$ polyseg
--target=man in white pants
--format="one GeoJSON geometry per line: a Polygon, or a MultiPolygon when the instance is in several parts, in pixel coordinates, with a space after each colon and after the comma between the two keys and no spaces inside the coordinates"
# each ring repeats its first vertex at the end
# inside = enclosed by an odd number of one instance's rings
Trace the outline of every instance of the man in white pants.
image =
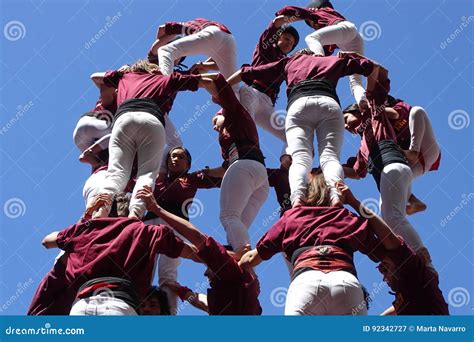
{"type": "MultiPolygon", "coordinates": [[[[170,75],[173,71],[175,61],[185,56],[204,54],[212,58],[220,72],[227,78],[236,70],[236,46],[234,38],[229,29],[222,24],[214,21],[210,21],[202,18],[198,18],[187,22],[169,22],[159,27],[156,40],[151,49],[151,55],[158,55],[158,61],[161,71],[165,75],[170,75]],[[183,37],[175,39],[177,35],[182,35],[183,37]]],[[[234,92],[238,93],[238,86],[234,86],[234,92]]]]}
{"type": "MultiPolygon", "coordinates": [[[[358,31],[356,26],[335,10],[329,1],[324,1],[316,0],[306,8],[291,6],[285,7],[276,13],[277,16],[283,15],[293,21],[301,20],[305,20],[308,25],[316,31],[306,36],[305,40],[309,48],[313,51],[315,55],[323,56],[331,55],[336,47],[344,51],[349,51],[364,55],[364,41],[358,31]]],[[[362,82],[361,76],[357,74],[349,75],[350,87],[351,91],[356,101],[360,105],[366,101],[365,92],[362,82]]]]}
{"type": "MultiPolygon", "coordinates": [[[[331,188],[331,205],[342,205],[341,200],[334,186],[338,182],[343,182],[344,173],[339,160],[343,138],[344,122],[336,90],[337,83],[340,78],[348,75],[359,74],[369,77],[371,87],[376,84],[379,76],[379,71],[384,69],[373,61],[359,55],[340,53],[340,57],[331,56],[327,57],[316,56],[308,49],[299,51],[291,57],[282,59],[276,62],[256,67],[244,67],[229,79],[230,84],[243,80],[260,79],[273,76],[287,81],[288,111],[285,127],[289,151],[293,160],[289,173],[289,179],[291,191],[291,200],[293,207],[304,204],[307,180],[307,176],[312,168],[313,156],[313,139],[316,132],[320,162],[326,180],[331,188]]],[[[386,73],[382,71],[381,76],[385,77],[386,73]]]]}

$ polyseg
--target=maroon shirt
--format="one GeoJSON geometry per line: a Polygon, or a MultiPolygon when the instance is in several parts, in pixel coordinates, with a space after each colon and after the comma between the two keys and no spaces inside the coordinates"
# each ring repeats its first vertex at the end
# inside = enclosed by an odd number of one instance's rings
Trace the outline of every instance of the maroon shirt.
{"type": "Polygon", "coordinates": [[[407,150],[409,149],[411,140],[411,136],[409,126],[409,116],[412,106],[404,102],[400,101],[391,107],[397,112],[399,116],[398,119],[389,119],[392,125],[396,135],[398,143],[402,149],[407,150]]]}
{"type": "Polygon", "coordinates": [[[258,299],[260,289],[258,279],[248,272],[242,269],[234,259],[229,255],[224,247],[219,243],[215,241],[212,237],[208,236],[205,245],[197,254],[216,275],[210,279],[210,288],[207,293],[207,298],[210,315],[259,315],[263,312],[258,299]]]}
{"type": "MultiPolygon", "coordinates": [[[[70,285],[66,278],[66,266],[60,261],[58,261],[43,279],[39,285],[34,295],[27,313],[29,315],[69,315],[71,308],[76,296],[76,291],[74,287],[70,285]]],[[[79,282],[78,287],[83,283],[79,282]]]]}
{"type": "Polygon", "coordinates": [[[104,276],[120,277],[133,282],[140,297],[145,296],[150,287],[157,254],[164,254],[172,258],[178,257],[184,246],[183,241],[174,235],[171,229],[163,225],[147,225],[137,219],[120,217],[118,218],[103,218],[77,223],[62,231],[58,234],[57,241],[58,247],[69,254],[66,270],[66,277],[67,281],[76,283],[75,290],[85,281],[104,276]],[[76,281],[79,277],[82,281],[76,281]]]}
{"type": "Polygon", "coordinates": [[[242,67],[241,78],[245,83],[250,84],[254,79],[264,81],[269,80],[285,80],[287,84],[287,94],[289,95],[293,86],[302,81],[309,80],[319,80],[324,79],[329,81],[336,87],[339,79],[345,76],[356,74],[367,76],[371,74],[374,66],[373,62],[367,58],[351,57],[340,58],[335,56],[322,57],[318,56],[301,54],[290,57],[284,58],[279,61],[256,67],[242,67]]]}
{"type": "MultiPolygon", "coordinates": [[[[263,65],[280,60],[287,56],[280,49],[277,44],[280,28],[275,27],[272,21],[260,37],[253,54],[251,65],[253,67],[263,65]]],[[[275,100],[280,90],[280,86],[283,80],[281,79],[276,79],[272,80],[268,79],[268,80],[257,82],[257,86],[268,89],[271,93],[272,100],[275,100]]]]}
{"type": "Polygon", "coordinates": [[[283,215],[264,235],[258,242],[256,246],[259,255],[263,260],[267,260],[277,253],[284,252],[288,260],[291,260],[293,254],[298,248],[322,245],[334,245],[342,248],[349,253],[359,251],[370,256],[374,260],[378,260],[380,255],[381,246],[378,240],[369,228],[367,220],[357,216],[345,208],[331,207],[312,207],[304,206],[287,210],[283,215]]]}
{"type": "Polygon", "coordinates": [[[104,84],[118,89],[117,96],[117,106],[120,106],[125,100],[137,98],[151,98],[156,102],[164,114],[168,113],[171,109],[175,97],[178,91],[190,90],[195,92],[198,88],[199,76],[193,75],[185,75],[178,73],[174,73],[168,76],[163,75],[160,73],[155,74],[143,73],[137,73],[131,72],[123,74],[116,71],[108,71],[104,78],[104,84]]]}
{"type": "Polygon", "coordinates": [[[196,33],[209,26],[217,26],[222,31],[231,34],[230,30],[224,25],[220,23],[202,18],[197,18],[191,21],[183,22],[171,22],[165,23],[165,32],[167,35],[176,34],[181,34],[188,35],[196,33]]]}
{"type": "Polygon", "coordinates": [[[387,116],[383,112],[368,118],[365,118],[359,128],[363,127],[361,143],[359,150],[357,154],[355,163],[353,167],[357,174],[362,178],[367,175],[368,167],[368,161],[370,152],[378,149],[377,143],[383,140],[390,140],[397,142],[396,134],[387,116]]]}
{"type": "MultiPolygon", "coordinates": [[[[109,111],[113,114],[117,111],[117,105],[116,101],[111,104],[110,106],[106,107],[102,104],[102,101],[99,97],[99,99],[96,103],[95,107],[90,111],[94,112],[98,112],[109,111]]],[[[108,119],[110,119],[109,117],[108,119]]]]}
{"type": "Polygon", "coordinates": [[[329,7],[324,7],[317,9],[304,8],[295,6],[286,6],[274,14],[277,16],[284,15],[288,17],[296,16],[299,19],[307,20],[311,20],[317,22],[318,28],[322,28],[328,26],[336,24],[338,22],[347,20],[341,14],[334,9],[329,7]]]}
{"type": "Polygon", "coordinates": [[[181,176],[183,177],[172,178],[162,174],[156,179],[154,192],[155,198],[158,204],[166,210],[185,219],[188,219],[187,210],[188,212],[188,207],[184,205],[186,202],[190,202],[195,196],[198,189],[207,189],[219,187],[222,179],[207,176],[204,172],[195,172],[181,176]]]}
{"type": "Polygon", "coordinates": [[[432,268],[428,267],[422,258],[403,242],[401,246],[396,250],[387,252],[391,260],[398,266],[396,273],[398,277],[396,299],[393,303],[397,315],[449,315],[449,311],[448,306],[439,287],[439,279],[437,274],[432,268]]]}
{"type": "Polygon", "coordinates": [[[224,128],[219,134],[219,144],[220,144],[225,167],[236,159],[242,159],[254,152],[263,156],[260,150],[259,139],[256,126],[254,121],[250,115],[236,97],[233,90],[220,73],[215,82],[218,92],[217,98],[212,99],[222,107],[222,114],[225,118],[224,124],[224,128]]]}

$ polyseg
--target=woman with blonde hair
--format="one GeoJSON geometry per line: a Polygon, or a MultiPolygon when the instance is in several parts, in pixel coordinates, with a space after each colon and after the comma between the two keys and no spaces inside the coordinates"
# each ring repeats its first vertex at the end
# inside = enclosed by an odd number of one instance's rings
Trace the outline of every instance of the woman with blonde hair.
{"type": "MultiPolygon", "coordinates": [[[[287,210],[283,215],[258,242],[256,248],[246,253],[238,263],[245,269],[255,267],[264,260],[268,260],[277,253],[282,252],[293,265],[292,281],[288,290],[285,308],[285,315],[367,315],[365,293],[358,279],[352,253],[359,251],[378,261],[384,253],[379,241],[370,228],[375,225],[387,225],[373,214],[368,219],[355,215],[346,208],[330,206],[330,192],[322,172],[312,172],[309,181],[306,205],[287,210]]],[[[341,183],[337,185],[340,192],[347,187],[341,183]]]]}

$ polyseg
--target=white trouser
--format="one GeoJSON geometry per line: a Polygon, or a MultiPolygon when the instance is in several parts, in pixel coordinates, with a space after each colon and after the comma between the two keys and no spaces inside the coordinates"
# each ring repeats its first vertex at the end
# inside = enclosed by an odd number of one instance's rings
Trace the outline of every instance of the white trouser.
{"type": "MultiPolygon", "coordinates": [[[[342,21],[337,24],[324,27],[306,36],[305,40],[308,46],[315,54],[324,55],[324,45],[336,44],[342,51],[347,51],[356,52],[364,56],[364,41],[354,24],[348,21],[342,21]]],[[[362,84],[362,80],[360,75],[351,75],[349,78],[351,92],[359,105],[361,100],[365,99],[365,90],[362,84]]]]}
{"type": "MultiPolygon", "coordinates": [[[[176,315],[177,309],[177,297],[176,293],[167,287],[162,287],[166,282],[173,283],[177,281],[178,273],[177,269],[180,263],[180,258],[171,258],[163,254],[159,254],[158,259],[157,267],[158,273],[158,284],[161,289],[165,292],[167,296],[170,309],[171,315],[176,315]]],[[[146,224],[159,225],[168,225],[165,221],[160,218],[154,218],[143,222],[146,224]]],[[[182,236],[175,231],[174,234],[185,240],[182,236]]]]}
{"type": "Polygon", "coordinates": [[[132,307],[124,301],[120,299],[108,296],[97,295],[88,298],[84,298],[79,300],[75,303],[71,309],[70,314],[72,316],[122,316],[137,315],[137,314],[133,307],[132,307]]]}
{"type": "Polygon", "coordinates": [[[367,309],[365,303],[364,294],[361,285],[356,277],[350,273],[345,271],[335,271],[327,273],[314,270],[308,270],[298,275],[291,283],[287,294],[285,308],[285,315],[367,315],[367,309]]]}
{"type": "Polygon", "coordinates": [[[240,89],[240,101],[247,111],[253,118],[256,124],[279,139],[286,143],[286,138],[284,130],[284,121],[285,119],[283,115],[278,116],[275,114],[275,109],[271,99],[269,96],[252,87],[243,84],[240,89]]]}
{"type": "Polygon", "coordinates": [[[222,180],[220,196],[220,220],[227,234],[227,240],[232,246],[235,252],[250,242],[248,230],[268,195],[269,187],[268,182],[268,178],[265,166],[259,162],[252,160],[236,160],[226,171],[222,180]]]}
{"type": "MultiPolygon", "coordinates": [[[[182,37],[163,46],[158,49],[158,55],[160,70],[165,75],[170,75],[173,71],[175,60],[179,59],[184,56],[204,54],[212,58],[216,63],[220,72],[226,79],[232,75],[236,69],[236,45],[233,35],[228,33],[224,32],[216,26],[208,26],[202,30],[193,34],[182,37]]],[[[233,86],[234,92],[238,94],[238,84],[233,86]]]]}
{"type": "Polygon", "coordinates": [[[92,145],[95,141],[110,133],[111,129],[107,121],[99,119],[95,117],[91,116],[84,116],[79,119],[74,130],[73,135],[73,140],[75,144],[82,152],[92,145]]]}
{"type": "MultiPolygon", "coordinates": [[[[129,112],[120,116],[115,123],[113,128],[109,146],[109,163],[106,178],[100,192],[113,194],[118,193],[124,190],[130,178],[135,155],[137,156],[137,177],[130,203],[130,215],[134,214],[139,217],[142,217],[145,211],[145,203],[135,197],[136,193],[146,185],[154,188],[162,157],[163,149],[165,142],[165,131],[161,122],[154,115],[144,112],[129,112]]],[[[107,216],[108,212],[104,214],[102,212],[100,216],[107,216]]]]}
{"type": "Polygon", "coordinates": [[[101,171],[91,174],[87,180],[86,181],[83,188],[83,197],[85,202],[86,208],[88,203],[90,203],[94,197],[99,191],[105,180],[107,175],[107,170],[101,170],[101,171]]]}
{"type": "Polygon", "coordinates": [[[417,177],[428,171],[437,159],[439,156],[440,150],[429,118],[426,112],[422,107],[416,106],[411,108],[409,116],[409,127],[411,135],[410,147],[409,149],[414,151],[421,152],[424,159],[425,168],[419,163],[418,163],[412,167],[413,177],[417,177]]]}
{"type": "Polygon", "coordinates": [[[338,196],[335,187],[335,182],[344,182],[344,173],[340,161],[340,152],[342,147],[344,130],[344,121],[341,109],[335,100],[327,96],[315,95],[316,96],[301,97],[291,104],[286,119],[286,135],[288,143],[288,149],[292,156],[293,161],[289,171],[289,179],[292,204],[299,198],[305,198],[309,173],[312,169],[313,159],[313,143],[315,130],[317,140],[320,165],[327,183],[331,190],[331,198],[337,200],[338,196]]]}
{"type": "Polygon", "coordinates": [[[416,251],[424,247],[420,237],[414,228],[407,219],[406,214],[406,205],[411,193],[412,172],[409,166],[401,163],[393,163],[384,167],[380,180],[380,201],[381,215],[384,220],[396,234],[401,236],[410,247],[416,251]]]}

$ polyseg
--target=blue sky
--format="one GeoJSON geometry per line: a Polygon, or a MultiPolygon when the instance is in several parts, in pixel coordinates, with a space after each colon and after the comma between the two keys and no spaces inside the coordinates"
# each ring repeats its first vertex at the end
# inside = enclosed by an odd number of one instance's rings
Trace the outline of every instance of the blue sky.
{"type": "MultiPolygon", "coordinates": [[[[259,36],[278,9],[288,4],[305,5],[307,1],[225,1],[219,0],[179,1],[29,1],[5,0],[1,2],[0,105],[0,314],[21,315],[25,313],[38,283],[51,266],[57,251],[45,250],[40,243],[42,237],[51,231],[64,228],[77,220],[83,211],[82,187],[90,172],[88,166],[77,162],[79,153],[72,140],[72,133],[79,116],[93,107],[99,92],[88,78],[95,71],[117,68],[145,56],[154,38],[157,26],[167,21],[182,21],[202,17],[219,21],[227,25],[235,36],[238,49],[238,65],[249,62],[259,36]]],[[[472,274],[473,246],[473,140],[471,118],[473,114],[473,35],[474,19],[473,2],[466,0],[435,0],[367,1],[333,0],[334,7],[360,28],[364,27],[366,55],[389,68],[393,94],[413,105],[423,106],[429,114],[442,151],[441,169],[413,181],[413,192],[429,205],[428,211],[409,217],[432,254],[434,264],[440,274],[440,285],[453,314],[472,314],[473,278],[472,274]]],[[[218,110],[204,90],[193,93],[180,93],[170,116],[178,128],[197,117],[181,136],[193,156],[193,169],[218,165],[221,161],[216,133],[211,130],[210,117],[218,110]]],[[[257,268],[263,289],[260,298],[265,314],[283,314],[284,289],[288,287],[289,277],[281,257],[277,256],[257,268]]],[[[215,189],[198,191],[195,216],[191,222],[223,243],[226,237],[218,218],[219,191],[215,189]]],[[[359,277],[373,296],[370,314],[380,314],[393,300],[373,263],[363,256],[356,255],[359,277]]],[[[278,207],[272,188],[269,197],[250,229],[253,244],[268,229],[278,207]]],[[[184,261],[179,270],[179,281],[190,287],[199,287],[203,282],[203,267],[184,261]]],[[[261,143],[268,167],[278,167],[279,141],[261,130],[261,143]]],[[[374,181],[368,178],[360,181],[348,181],[354,192],[361,200],[377,201],[378,194],[374,181]]],[[[342,161],[355,154],[360,139],[346,133],[342,161]]],[[[343,107],[352,102],[347,80],[340,80],[338,90],[343,107]]],[[[302,22],[295,25],[302,36],[298,47],[304,47],[304,37],[311,30],[302,22]]],[[[180,306],[181,314],[201,314],[188,306],[180,306]]],[[[276,109],[285,109],[286,98],[283,90],[276,109]]],[[[206,57],[198,56],[186,59],[187,66],[206,57]]]]}

